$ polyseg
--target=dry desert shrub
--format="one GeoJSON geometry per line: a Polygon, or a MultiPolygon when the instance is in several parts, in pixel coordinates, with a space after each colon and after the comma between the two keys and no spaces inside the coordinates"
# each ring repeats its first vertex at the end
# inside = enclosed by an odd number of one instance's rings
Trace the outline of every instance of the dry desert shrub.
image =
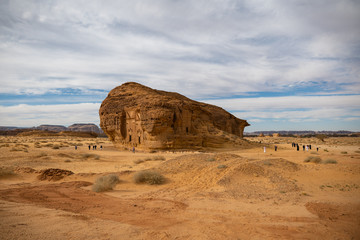
{"type": "Polygon", "coordinates": [[[70,158],[74,158],[70,155],[65,153],[59,153],[58,155],[59,157],[70,158]]]}
{"type": "Polygon", "coordinates": [[[145,162],[145,160],[143,159],[138,159],[134,161],[135,164],[139,164],[145,162]]]}
{"type": "Polygon", "coordinates": [[[159,156],[154,156],[152,159],[152,160],[157,161],[162,161],[166,160],[164,156],[157,155],[159,156]]]}
{"type": "Polygon", "coordinates": [[[327,159],[322,162],[322,163],[327,164],[337,164],[337,161],[333,159],[327,159]]]}
{"type": "Polygon", "coordinates": [[[14,169],[10,168],[9,168],[3,167],[5,168],[0,168],[0,179],[10,178],[16,176],[16,172],[15,174],[14,169]]]}
{"type": "Polygon", "coordinates": [[[115,187],[115,185],[119,183],[120,181],[117,175],[113,174],[109,174],[109,175],[102,176],[96,179],[96,180],[93,186],[92,185],[92,190],[95,192],[101,192],[111,190],[115,187]]]}
{"type": "Polygon", "coordinates": [[[162,184],[165,182],[165,178],[160,174],[154,171],[146,170],[147,171],[142,171],[137,173],[134,175],[134,179],[135,183],[146,183],[152,185],[157,185],[162,184]]]}
{"type": "Polygon", "coordinates": [[[346,151],[342,151],[341,154],[347,154],[347,152],[346,151]]]}
{"type": "Polygon", "coordinates": [[[92,158],[96,160],[99,160],[100,158],[100,156],[96,154],[89,153],[86,153],[81,155],[83,157],[81,158],[87,159],[92,158]]]}
{"type": "Polygon", "coordinates": [[[215,161],[215,158],[213,157],[209,158],[205,161],[211,162],[215,161]]]}
{"type": "Polygon", "coordinates": [[[220,169],[224,169],[228,167],[225,165],[220,165],[216,168],[220,169]]]}
{"type": "Polygon", "coordinates": [[[311,156],[307,157],[304,161],[305,162],[320,163],[321,162],[321,158],[317,156],[311,156]]]}
{"type": "Polygon", "coordinates": [[[166,160],[166,158],[162,156],[155,156],[152,158],[148,157],[143,159],[138,159],[134,161],[135,164],[139,164],[144,162],[147,161],[162,161],[166,160]]]}
{"type": "Polygon", "coordinates": [[[42,152],[34,157],[39,158],[47,156],[48,155],[44,152],[42,152]]]}
{"type": "Polygon", "coordinates": [[[29,151],[25,148],[18,147],[14,147],[9,151],[13,152],[20,151],[28,152],[29,151]]]}

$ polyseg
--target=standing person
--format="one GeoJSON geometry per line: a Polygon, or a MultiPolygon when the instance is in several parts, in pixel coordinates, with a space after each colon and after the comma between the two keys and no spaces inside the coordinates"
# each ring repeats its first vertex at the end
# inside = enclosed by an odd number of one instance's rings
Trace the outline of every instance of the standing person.
{"type": "Polygon", "coordinates": [[[303,145],[303,151],[305,151],[305,145],[303,145]]]}
{"type": "Polygon", "coordinates": [[[275,151],[277,151],[277,146],[275,144],[275,151]]]}
{"type": "Polygon", "coordinates": [[[297,143],[297,151],[299,151],[299,145],[297,143]]]}
{"type": "Polygon", "coordinates": [[[309,149],[309,146],[307,144],[306,146],[306,151],[310,150],[309,149]]]}
{"type": "Polygon", "coordinates": [[[311,145],[310,143],[309,148],[311,151],[311,145]]]}
{"type": "Polygon", "coordinates": [[[315,148],[317,149],[317,153],[319,149],[319,148],[320,147],[315,148]]]}
{"type": "Polygon", "coordinates": [[[103,145],[100,145],[100,149],[101,151],[103,147],[101,146],[103,145]]]}
{"type": "Polygon", "coordinates": [[[266,153],[266,147],[264,147],[264,153],[266,153]]]}
{"type": "Polygon", "coordinates": [[[97,146],[96,144],[95,146],[95,150],[96,150],[97,146]]]}
{"type": "Polygon", "coordinates": [[[75,145],[75,150],[77,150],[77,145],[75,145]]]}
{"type": "Polygon", "coordinates": [[[133,147],[133,153],[135,153],[135,147],[133,147]]]}
{"type": "Polygon", "coordinates": [[[91,148],[90,144],[88,147],[89,151],[91,148]]]}

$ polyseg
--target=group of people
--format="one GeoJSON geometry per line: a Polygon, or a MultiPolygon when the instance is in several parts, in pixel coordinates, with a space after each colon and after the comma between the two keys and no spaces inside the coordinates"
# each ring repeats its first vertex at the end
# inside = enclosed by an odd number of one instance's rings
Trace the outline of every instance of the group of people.
{"type": "MultiPolygon", "coordinates": [[[[97,145],[92,145],[92,149],[95,150],[97,149],[97,145]]],[[[79,149],[78,148],[77,144],[76,146],[75,144],[75,150],[79,149]]],[[[91,145],[88,145],[88,149],[91,150],[91,145]]],[[[104,149],[103,148],[101,144],[100,146],[100,150],[104,149]]]]}
{"type": "MultiPolygon", "coordinates": [[[[98,149],[97,148],[97,145],[93,145],[92,148],[94,150],[98,149]]],[[[89,150],[91,150],[91,145],[88,146],[89,150]]],[[[100,149],[101,151],[103,147],[101,146],[103,145],[100,145],[100,149]]]]}
{"type": "MultiPolygon", "coordinates": [[[[306,151],[304,150],[308,151],[312,149],[312,145],[310,144],[308,145],[302,145],[303,151],[306,151]]],[[[293,141],[292,146],[293,148],[294,146],[297,150],[298,152],[300,148],[298,143],[294,143],[293,141]]],[[[317,146],[316,150],[318,151],[319,149],[317,146]]]]}

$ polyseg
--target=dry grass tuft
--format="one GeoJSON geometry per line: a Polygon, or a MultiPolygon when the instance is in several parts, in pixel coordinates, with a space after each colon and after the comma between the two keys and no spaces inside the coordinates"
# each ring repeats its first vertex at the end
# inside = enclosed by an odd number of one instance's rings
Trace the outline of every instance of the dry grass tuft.
{"type": "Polygon", "coordinates": [[[327,159],[322,162],[322,163],[327,164],[337,164],[337,161],[333,159],[327,159]]]}
{"type": "Polygon", "coordinates": [[[0,168],[0,179],[4,179],[9,178],[16,176],[16,172],[15,174],[14,169],[5,167],[4,168],[0,168]]]}
{"type": "Polygon", "coordinates": [[[216,168],[220,169],[224,169],[228,167],[225,165],[220,165],[216,168]]]}
{"type": "Polygon", "coordinates": [[[147,171],[142,171],[137,173],[134,175],[134,179],[135,183],[146,183],[152,185],[159,185],[164,183],[165,182],[165,178],[160,174],[154,171],[146,170],[147,171]]]}
{"type": "Polygon", "coordinates": [[[317,156],[311,156],[307,157],[304,161],[305,162],[320,163],[321,162],[321,158],[317,156]]]}
{"type": "Polygon", "coordinates": [[[112,190],[115,186],[115,185],[119,183],[120,181],[117,175],[113,174],[109,174],[109,175],[102,176],[96,179],[96,180],[93,186],[92,185],[92,190],[95,192],[100,192],[112,190]]]}
{"type": "Polygon", "coordinates": [[[134,161],[135,164],[139,164],[147,161],[162,161],[166,160],[166,158],[162,156],[155,156],[151,158],[150,157],[142,159],[138,159],[134,161]]]}
{"type": "Polygon", "coordinates": [[[83,157],[81,158],[87,159],[92,158],[96,160],[99,160],[100,158],[100,156],[96,154],[89,153],[86,153],[81,155],[83,157]]]}

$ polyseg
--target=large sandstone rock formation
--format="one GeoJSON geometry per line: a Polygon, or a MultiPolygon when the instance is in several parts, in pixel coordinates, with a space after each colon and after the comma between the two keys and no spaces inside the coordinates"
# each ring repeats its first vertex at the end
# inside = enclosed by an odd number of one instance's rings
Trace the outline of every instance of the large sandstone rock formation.
{"type": "Polygon", "coordinates": [[[102,103],[99,111],[100,119],[100,126],[117,147],[124,148],[129,148],[136,147],[142,149],[198,149],[223,147],[226,145],[243,144],[242,136],[244,128],[249,125],[246,120],[239,119],[219,107],[191,100],[177,93],[155,90],[137,83],[129,82],[117,87],[110,91],[107,97],[102,103]]]}

